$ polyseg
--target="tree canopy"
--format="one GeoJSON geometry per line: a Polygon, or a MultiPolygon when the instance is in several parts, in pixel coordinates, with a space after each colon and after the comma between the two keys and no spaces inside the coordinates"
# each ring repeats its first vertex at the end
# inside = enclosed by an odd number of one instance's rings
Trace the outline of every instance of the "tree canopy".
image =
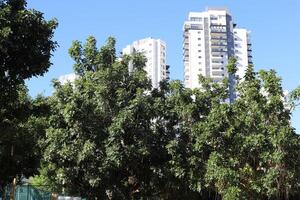
{"type": "Polygon", "coordinates": [[[1,92],[0,99],[0,190],[8,182],[12,181],[13,177],[20,176],[28,176],[33,174],[39,165],[39,151],[36,145],[39,139],[45,131],[44,125],[42,118],[50,112],[44,113],[45,101],[44,97],[39,97],[34,100],[28,96],[26,87],[24,83],[25,80],[34,76],[43,75],[51,65],[50,58],[57,45],[53,38],[54,31],[57,25],[55,20],[46,21],[40,11],[26,9],[26,0],[2,0],[0,3],[0,88],[1,92]]]}
{"type": "MultiPolygon", "coordinates": [[[[229,91],[229,82],[226,78],[220,83],[214,83],[209,79],[199,76],[201,88],[191,90],[184,87],[180,81],[163,81],[158,89],[153,89],[144,69],[146,58],[137,53],[117,59],[114,39],[110,37],[104,46],[98,50],[95,37],[89,37],[84,45],[75,40],[69,51],[75,62],[74,69],[78,76],[74,83],[62,84],[54,80],[55,93],[48,99],[51,109],[46,136],[43,141],[44,151],[42,172],[40,176],[47,177],[47,181],[66,190],[69,194],[102,199],[139,199],[143,198],[176,199],[289,199],[299,197],[299,137],[290,123],[290,110],[284,101],[281,81],[273,70],[256,72],[249,66],[243,79],[237,81],[236,93],[238,97],[233,103],[227,103],[229,91]],[[128,71],[129,62],[133,65],[133,72],[128,71]]],[[[230,59],[229,66],[232,76],[236,72],[234,59],[230,59]]]]}
{"type": "Polygon", "coordinates": [[[105,45],[99,48],[94,37],[88,37],[84,44],[75,40],[68,52],[74,60],[74,71],[77,76],[76,81],[63,84],[54,79],[54,93],[48,97],[39,96],[35,98],[29,97],[24,81],[32,76],[43,76],[51,65],[50,58],[57,45],[53,38],[54,31],[57,26],[56,20],[46,21],[40,11],[26,9],[26,0],[0,0],[0,109],[0,190],[15,178],[34,176],[30,180],[44,189],[90,199],[208,199],[223,200],[244,199],[262,200],[269,199],[300,199],[300,144],[299,137],[290,123],[291,111],[299,105],[300,93],[299,87],[290,93],[289,102],[285,101],[280,79],[274,70],[256,72],[252,65],[248,66],[244,77],[237,77],[236,58],[230,58],[227,67],[230,76],[217,83],[208,78],[199,75],[200,88],[192,89],[187,88],[178,80],[161,82],[159,88],[153,88],[144,70],[146,59],[143,54],[136,52],[130,55],[119,56],[116,52],[116,40],[110,36],[105,45]],[[228,102],[229,94],[235,92],[236,100],[228,102]],[[134,70],[128,70],[129,64],[134,70]],[[236,85],[232,87],[232,79],[236,85]]]}

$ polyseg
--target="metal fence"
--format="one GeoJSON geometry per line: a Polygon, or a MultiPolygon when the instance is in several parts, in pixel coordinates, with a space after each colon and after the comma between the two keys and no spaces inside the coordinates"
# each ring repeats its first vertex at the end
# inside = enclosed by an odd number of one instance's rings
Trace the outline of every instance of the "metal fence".
{"type": "Polygon", "coordinates": [[[12,197],[12,193],[13,187],[11,186],[7,186],[5,190],[5,192],[3,196],[4,199],[2,200],[8,200],[12,199],[17,200],[50,200],[55,198],[52,198],[52,193],[50,192],[40,190],[31,185],[17,185],[15,189],[14,196],[15,197],[12,197]]]}

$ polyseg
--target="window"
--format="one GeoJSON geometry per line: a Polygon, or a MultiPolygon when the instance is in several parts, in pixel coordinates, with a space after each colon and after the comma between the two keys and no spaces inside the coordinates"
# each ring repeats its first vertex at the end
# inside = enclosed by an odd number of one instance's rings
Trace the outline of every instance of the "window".
{"type": "Polygon", "coordinates": [[[199,56],[197,57],[201,59],[203,57],[199,56]]]}
{"type": "Polygon", "coordinates": [[[190,20],[193,21],[202,21],[202,18],[196,17],[191,17],[190,20]]]}
{"type": "Polygon", "coordinates": [[[198,40],[201,40],[201,38],[198,38],[198,40]]]}
{"type": "Polygon", "coordinates": [[[191,24],[191,29],[196,30],[202,30],[203,29],[201,24],[191,24]]]}
{"type": "Polygon", "coordinates": [[[198,50],[198,52],[201,52],[201,50],[198,50]]]}

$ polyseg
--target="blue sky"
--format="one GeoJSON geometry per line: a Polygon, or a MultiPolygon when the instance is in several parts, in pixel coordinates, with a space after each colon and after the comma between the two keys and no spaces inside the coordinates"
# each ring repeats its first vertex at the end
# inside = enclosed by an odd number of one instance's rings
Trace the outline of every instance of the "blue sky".
{"type": "MultiPolygon", "coordinates": [[[[167,44],[167,61],[171,68],[171,79],[183,79],[182,46],[182,25],[190,11],[202,11],[209,7],[225,7],[229,9],[239,27],[248,28],[251,32],[251,38],[252,44],[254,65],[256,70],[263,69],[275,69],[282,78],[284,89],[291,90],[300,85],[300,53],[300,1],[298,0],[263,0],[240,1],[228,0],[114,0],[86,0],[82,1],[68,0],[28,0],[28,7],[36,9],[44,13],[46,19],[57,18],[59,23],[58,27],[55,34],[55,39],[58,43],[59,47],[54,54],[52,58],[52,65],[47,74],[43,77],[33,78],[27,82],[31,95],[35,96],[39,93],[46,95],[50,95],[53,90],[51,84],[51,80],[65,74],[72,73],[72,68],[73,62],[68,54],[68,50],[73,40],[77,40],[84,41],[90,34],[97,38],[99,47],[103,44],[108,36],[114,36],[117,40],[117,48],[118,52],[124,47],[135,40],[147,37],[162,38],[167,44]]],[[[293,124],[300,133],[300,108],[293,113],[293,124]]]]}

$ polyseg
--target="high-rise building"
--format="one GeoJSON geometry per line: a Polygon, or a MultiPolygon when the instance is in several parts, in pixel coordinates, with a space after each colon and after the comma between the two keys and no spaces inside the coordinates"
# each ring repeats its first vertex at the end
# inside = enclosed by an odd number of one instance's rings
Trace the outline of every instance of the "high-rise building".
{"type": "Polygon", "coordinates": [[[189,88],[196,88],[200,87],[198,79],[200,74],[206,77],[210,77],[213,81],[218,82],[225,77],[228,77],[230,81],[230,95],[229,100],[233,100],[235,97],[234,87],[235,79],[228,74],[226,67],[229,58],[233,56],[237,58],[238,75],[243,76],[245,69],[251,61],[251,53],[250,55],[251,47],[249,33],[246,29],[236,28],[231,15],[226,9],[208,9],[207,11],[201,12],[190,12],[187,21],[185,21],[183,29],[184,33],[183,34],[184,40],[183,44],[184,78],[185,86],[189,88]]]}
{"type": "MultiPolygon", "coordinates": [[[[156,89],[159,85],[159,82],[165,79],[168,79],[169,75],[169,71],[168,70],[169,66],[166,65],[166,43],[160,39],[146,38],[147,39],[143,39],[136,41],[134,41],[132,45],[128,45],[122,50],[122,54],[125,54],[129,55],[136,51],[139,52],[143,53],[147,60],[145,68],[145,70],[147,73],[152,82],[152,86],[156,89]]],[[[131,65],[128,71],[132,71],[131,65]]]]}
{"type": "Polygon", "coordinates": [[[236,74],[238,77],[242,79],[244,77],[246,69],[249,64],[252,64],[252,53],[250,38],[250,33],[248,30],[241,28],[234,28],[234,55],[237,60],[236,64],[238,70],[236,74]]]}

